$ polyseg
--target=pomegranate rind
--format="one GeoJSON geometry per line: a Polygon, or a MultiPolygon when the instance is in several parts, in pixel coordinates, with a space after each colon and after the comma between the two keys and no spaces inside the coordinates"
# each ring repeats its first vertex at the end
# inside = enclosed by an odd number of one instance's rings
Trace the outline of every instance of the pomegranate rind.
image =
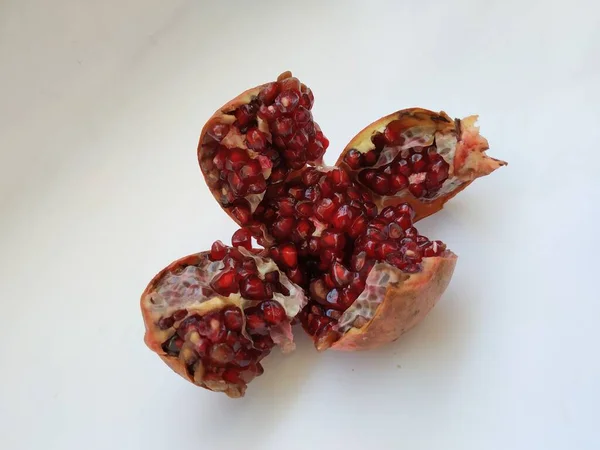
{"type": "Polygon", "coordinates": [[[390,266],[390,270],[395,270],[398,274],[398,281],[390,283],[385,292],[385,296],[371,320],[360,329],[351,328],[338,340],[330,348],[334,350],[347,351],[366,350],[373,349],[394,341],[421,322],[438,302],[448,286],[453,274],[457,260],[457,255],[447,250],[442,256],[424,258],[422,262],[422,271],[414,274],[407,274],[390,266]]]}
{"type": "MultiPolygon", "coordinates": [[[[168,330],[161,330],[157,323],[160,315],[168,315],[166,310],[164,314],[157,314],[157,310],[152,303],[152,295],[156,290],[161,281],[166,275],[176,272],[182,268],[199,265],[207,260],[209,252],[202,252],[185,256],[171,263],[156,274],[148,284],[141,296],[140,303],[145,330],[144,341],[147,347],[156,354],[177,374],[194,384],[209,390],[216,390],[200,382],[196,382],[193,375],[188,372],[186,365],[180,357],[168,355],[161,346],[173,333],[168,330]]],[[[294,318],[288,315],[288,320],[274,328],[273,339],[276,345],[280,347],[283,353],[289,353],[295,349],[290,321],[294,318]]],[[[196,308],[187,308],[188,315],[196,313],[206,314],[213,310],[221,309],[229,305],[237,306],[243,309],[243,304],[237,298],[239,294],[229,297],[218,296],[196,308]]],[[[219,392],[223,392],[230,397],[234,398],[243,397],[247,386],[236,385],[223,382],[217,386],[219,392]]],[[[306,299],[302,290],[294,285],[300,294],[297,307],[298,311],[305,305],[306,299]]],[[[282,281],[289,289],[291,282],[282,272],[280,276],[286,278],[282,281]]],[[[179,307],[169,307],[167,311],[173,314],[179,307]]],[[[257,257],[266,258],[262,251],[257,257]]]]}
{"type": "Polygon", "coordinates": [[[477,178],[488,175],[500,167],[506,165],[506,162],[487,156],[484,152],[489,149],[488,141],[479,134],[479,128],[475,125],[478,116],[474,115],[454,120],[444,112],[436,112],[421,108],[408,108],[393,113],[377,120],[360,131],[347,145],[336,162],[336,166],[344,167],[358,183],[357,171],[349,167],[344,160],[347,153],[353,149],[365,154],[376,146],[370,140],[375,132],[384,132],[388,124],[393,121],[400,121],[402,133],[419,145],[429,145],[434,144],[445,146],[444,153],[451,156],[449,177],[441,194],[431,199],[415,197],[406,189],[392,196],[381,196],[369,189],[380,210],[386,206],[407,202],[416,210],[415,222],[442,209],[444,204],[464,189],[477,178]]]}

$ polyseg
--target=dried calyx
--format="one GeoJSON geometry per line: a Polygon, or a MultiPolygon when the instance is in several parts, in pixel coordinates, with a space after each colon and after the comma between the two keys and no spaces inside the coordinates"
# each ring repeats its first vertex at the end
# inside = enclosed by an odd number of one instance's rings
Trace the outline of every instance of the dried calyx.
{"type": "Polygon", "coordinates": [[[260,362],[276,344],[289,351],[293,346],[290,324],[298,319],[319,350],[330,348],[342,350],[370,349],[394,340],[419,322],[437,302],[450,281],[457,258],[441,241],[433,241],[418,233],[413,222],[442,208],[444,203],[478,177],[486,175],[505,163],[485,156],[487,141],[480,136],[472,118],[452,121],[447,115],[416,108],[400,111],[374,122],[353,138],[334,167],[322,167],[322,157],[329,143],[310,114],[314,99],[311,90],[286,71],[278,80],[246,91],[217,111],[202,130],[197,155],[206,181],[216,200],[241,227],[232,237],[232,248],[217,241],[210,251],[182,259],[163,270],[150,284],[141,300],[147,329],[146,341],[174,370],[198,385],[236,397],[243,395],[248,382],[263,372],[260,362]],[[251,238],[255,238],[264,249],[252,249],[251,238]]]}

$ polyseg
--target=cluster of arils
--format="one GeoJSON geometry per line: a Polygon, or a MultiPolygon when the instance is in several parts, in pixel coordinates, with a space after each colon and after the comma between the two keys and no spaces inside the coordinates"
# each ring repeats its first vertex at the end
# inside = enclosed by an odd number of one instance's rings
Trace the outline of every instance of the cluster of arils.
{"type": "Polygon", "coordinates": [[[261,361],[276,345],[287,351],[294,349],[291,325],[298,320],[320,351],[329,348],[342,350],[369,349],[394,340],[424,318],[448,286],[457,258],[443,243],[420,235],[413,223],[441,209],[444,203],[477,178],[505,164],[485,155],[488,145],[475,126],[476,117],[452,120],[448,115],[417,108],[402,110],[378,120],[361,131],[344,150],[334,168],[321,165],[328,142],[311,114],[314,98],[311,90],[286,71],[278,80],[246,91],[217,111],[206,124],[199,139],[198,158],[206,183],[217,201],[241,228],[233,235],[231,247],[215,241],[210,251],[182,258],[161,271],[148,286],[140,299],[146,328],[145,343],[179,374],[197,385],[235,397],[243,396],[248,383],[263,372],[261,361]],[[251,248],[252,237],[264,248],[251,248]]]}

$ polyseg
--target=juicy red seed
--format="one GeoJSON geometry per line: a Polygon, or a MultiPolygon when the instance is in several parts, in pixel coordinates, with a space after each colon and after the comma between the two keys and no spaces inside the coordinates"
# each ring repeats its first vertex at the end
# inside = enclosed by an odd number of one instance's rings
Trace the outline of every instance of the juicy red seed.
{"type": "Polygon", "coordinates": [[[302,217],[308,217],[312,216],[313,212],[313,207],[311,202],[309,201],[301,201],[303,202],[298,202],[295,207],[296,210],[298,214],[302,217]]]}
{"type": "Polygon", "coordinates": [[[428,246],[424,248],[423,252],[423,256],[428,257],[438,256],[442,254],[445,250],[446,246],[443,242],[439,241],[432,241],[428,246]]]}
{"type": "Polygon", "coordinates": [[[415,240],[415,243],[416,241],[417,245],[422,246],[429,244],[430,240],[426,237],[421,235],[418,235],[415,240]]]}
{"type": "Polygon", "coordinates": [[[289,270],[287,273],[289,279],[293,282],[299,285],[303,285],[304,283],[304,277],[303,273],[298,266],[297,268],[289,270]]]}
{"type": "Polygon", "coordinates": [[[449,165],[442,158],[438,161],[432,163],[429,169],[429,173],[435,174],[438,181],[443,181],[448,175],[449,169],[449,165]]]}
{"type": "Polygon", "coordinates": [[[376,255],[376,251],[377,243],[376,241],[368,240],[370,241],[366,241],[362,248],[366,254],[366,256],[370,258],[374,258],[376,255]]]}
{"type": "Polygon", "coordinates": [[[398,251],[399,247],[397,243],[392,241],[392,242],[387,241],[389,242],[384,242],[379,245],[376,250],[378,258],[383,259],[385,258],[387,254],[393,253],[398,251]]]}
{"type": "Polygon", "coordinates": [[[243,324],[243,317],[241,312],[239,308],[235,307],[230,307],[224,311],[224,323],[227,328],[232,331],[241,331],[243,324]]]}
{"type": "Polygon", "coordinates": [[[308,220],[302,220],[298,221],[295,231],[295,234],[303,241],[309,238],[315,230],[315,226],[308,220]]]}
{"type": "Polygon", "coordinates": [[[210,137],[219,142],[227,135],[230,129],[230,125],[226,124],[219,123],[215,123],[215,124],[208,128],[207,133],[210,137]]]}
{"type": "Polygon", "coordinates": [[[393,174],[390,178],[391,189],[393,193],[395,193],[401,190],[406,188],[408,185],[408,181],[407,177],[401,174],[393,174]]]}
{"type": "Polygon", "coordinates": [[[317,161],[321,159],[325,152],[325,148],[321,142],[317,140],[313,140],[308,144],[307,151],[307,157],[309,161],[317,161]]]}
{"type": "Polygon", "coordinates": [[[357,170],[362,166],[363,162],[363,158],[362,153],[355,149],[351,149],[345,154],[344,160],[348,166],[352,169],[357,170]]]}
{"type": "Polygon", "coordinates": [[[426,159],[421,154],[417,153],[416,153],[411,156],[411,161],[413,172],[416,173],[423,172],[427,166],[428,165],[426,159]]]}
{"type": "Polygon", "coordinates": [[[366,202],[363,206],[366,212],[369,217],[375,217],[377,214],[377,207],[374,203],[370,202],[366,202]]]}
{"type": "Polygon", "coordinates": [[[206,337],[211,341],[215,343],[219,342],[223,342],[226,337],[227,331],[224,324],[216,317],[209,316],[205,317],[203,321],[199,323],[199,328],[198,330],[200,334],[206,337]]]}
{"type": "Polygon", "coordinates": [[[274,343],[272,339],[269,335],[264,335],[260,336],[255,336],[253,339],[253,347],[258,350],[262,352],[266,352],[270,351],[273,347],[274,343]]]}
{"type": "Polygon", "coordinates": [[[237,173],[233,172],[229,172],[227,179],[231,189],[236,196],[242,196],[246,195],[248,188],[246,184],[237,173]]]}
{"type": "Polygon", "coordinates": [[[286,313],[284,309],[281,304],[275,301],[266,301],[261,303],[260,307],[263,313],[264,318],[267,323],[274,325],[281,323],[286,317],[286,313]]]}
{"type": "Polygon", "coordinates": [[[235,354],[233,363],[238,366],[241,367],[245,367],[249,366],[252,360],[252,356],[248,350],[244,349],[239,349],[235,354]]]}
{"type": "Polygon", "coordinates": [[[244,180],[260,176],[262,172],[262,168],[259,159],[250,159],[245,165],[238,170],[238,175],[239,173],[240,178],[244,180]]]}
{"type": "Polygon", "coordinates": [[[410,216],[406,213],[402,213],[397,217],[395,219],[395,223],[396,223],[401,226],[402,230],[406,230],[412,226],[412,220],[410,216]]]}
{"type": "Polygon", "coordinates": [[[316,237],[311,237],[308,243],[308,247],[310,254],[314,255],[318,255],[320,250],[320,239],[316,237]]]}
{"type": "Polygon", "coordinates": [[[277,203],[277,207],[280,215],[283,216],[293,216],[294,212],[295,200],[290,197],[285,197],[279,199],[277,203]]]}
{"type": "Polygon", "coordinates": [[[267,296],[264,283],[257,275],[251,275],[240,282],[240,294],[245,298],[251,300],[264,300],[267,296]]]}
{"type": "Polygon", "coordinates": [[[362,251],[358,253],[359,254],[353,256],[351,260],[351,268],[355,271],[361,271],[364,267],[367,255],[364,251],[362,251]]]}
{"type": "Polygon", "coordinates": [[[314,211],[317,218],[322,221],[329,222],[332,218],[334,214],[337,209],[337,207],[333,201],[329,198],[322,198],[316,206],[314,211]]]}
{"type": "Polygon", "coordinates": [[[305,171],[302,175],[302,182],[307,186],[311,186],[316,184],[319,180],[322,174],[322,173],[315,169],[310,169],[305,171]]]}
{"type": "Polygon", "coordinates": [[[321,143],[324,149],[327,149],[329,145],[329,141],[324,135],[321,131],[317,131],[315,138],[321,143]]]}
{"type": "Polygon", "coordinates": [[[301,97],[300,104],[309,109],[311,109],[314,103],[314,96],[310,88],[306,88],[306,90],[303,90],[303,93],[301,97]]]}
{"type": "Polygon", "coordinates": [[[340,168],[335,168],[328,173],[334,187],[338,192],[342,192],[346,190],[349,186],[351,182],[350,178],[347,172],[340,168]]]}
{"type": "Polygon", "coordinates": [[[250,334],[264,334],[268,332],[265,321],[261,317],[256,314],[249,314],[246,318],[246,328],[250,334]]]}
{"type": "Polygon", "coordinates": [[[327,176],[323,175],[319,181],[318,184],[319,188],[323,197],[329,197],[334,194],[333,188],[331,183],[328,179],[327,176]]]}
{"type": "Polygon", "coordinates": [[[258,112],[258,116],[269,122],[270,122],[281,116],[282,113],[277,105],[271,105],[267,106],[265,105],[261,105],[258,112]]]}
{"type": "Polygon", "coordinates": [[[363,154],[363,165],[368,166],[372,166],[378,161],[380,154],[380,152],[376,150],[372,150],[368,152],[363,154]]]}
{"type": "Polygon", "coordinates": [[[397,162],[393,167],[393,171],[394,173],[403,175],[406,177],[410,176],[412,174],[412,170],[407,160],[403,159],[401,159],[397,161],[397,162]]]}
{"type": "Polygon", "coordinates": [[[343,265],[337,262],[333,262],[331,269],[331,275],[333,280],[338,287],[342,287],[347,285],[351,282],[352,278],[351,272],[346,269],[343,265]]]}
{"type": "Polygon", "coordinates": [[[227,253],[227,248],[219,239],[212,244],[210,253],[209,257],[212,261],[216,261],[221,260],[224,258],[227,253]]]}
{"type": "Polygon", "coordinates": [[[247,131],[246,138],[246,142],[248,147],[255,150],[262,150],[266,148],[267,142],[267,138],[266,134],[260,131],[256,128],[251,128],[247,131]]]}
{"type": "Polygon", "coordinates": [[[272,104],[275,99],[279,93],[280,88],[279,83],[273,82],[268,84],[259,92],[258,97],[263,104],[268,106],[268,105],[272,104]]]}
{"type": "Polygon", "coordinates": [[[356,238],[367,230],[368,220],[366,216],[362,215],[356,218],[348,230],[348,232],[352,238],[356,238]]]}
{"type": "Polygon", "coordinates": [[[298,130],[290,140],[288,143],[288,147],[291,149],[301,151],[305,151],[308,144],[309,140],[308,136],[304,130],[298,130]]]}
{"type": "Polygon", "coordinates": [[[384,195],[388,193],[390,183],[389,176],[383,173],[376,173],[372,181],[369,186],[373,191],[380,195],[384,195]]]}
{"type": "Polygon", "coordinates": [[[329,230],[325,230],[321,235],[321,245],[326,248],[330,248],[336,250],[342,250],[344,247],[346,242],[343,233],[329,230]]]}
{"type": "Polygon", "coordinates": [[[211,287],[218,293],[224,296],[228,296],[233,293],[238,292],[238,287],[236,273],[232,270],[224,270],[216,275],[210,283],[211,287]]]}
{"type": "Polygon", "coordinates": [[[272,170],[271,175],[269,179],[271,183],[278,183],[284,181],[289,171],[288,169],[282,166],[281,166],[272,170]]]}
{"type": "Polygon", "coordinates": [[[293,268],[297,266],[298,261],[297,256],[297,252],[295,246],[292,244],[287,244],[280,247],[280,261],[288,268],[293,268]]]}
{"type": "Polygon", "coordinates": [[[388,206],[383,209],[379,215],[379,216],[387,219],[391,219],[395,217],[396,211],[395,213],[395,208],[392,206],[388,206]]]}
{"type": "Polygon", "coordinates": [[[230,208],[230,212],[239,224],[243,226],[250,222],[251,216],[250,209],[245,199],[244,202],[236,204],[230,208]]]}
{"type": "Polygon", "coordinates": [[[300,98],[299,93],[294,90],[289,89],[282,92],[275,98],[275,103],[281,108],[282,112],[287,113],[293,111],[298,105],[300,98]]]}
{"type": "Polygon", "coordinates": [[[238,125],[242,127],[247,125],[254,119],[255,113],[255,107],[249,104],[246,104],[241,106],[236,110],[234,114],[236,118],[238,125]]]}
{"type": "Polygon", "coordinates": [[[297,200],[301,200],[304,199],[304,188],[300,186],[294,186],[290,188],[289,189],[289,194],[297,200]]]}
{"type": "Polygon", "coordinates": [[[356,210],[348,205],[341,205],[337,210],[332,217],[331,222],[335,228],[342,230],[347,230],[359,214],[356,210]]]}
{"type": "Polygon", "coordinates": [[[307,188],[304,194],[304,198],[310,202],[312,203],[310,204],[317,202],[319,199],[321,194],[320,189],[318,186],[309,186],[311,187],[307,188]]]}
{"type": "Polygon", "coordinates": [[[249,250],[252,248],[251,235],[250,231],[243,228],[238,230],[233,234],[232,239],[232,246],[237,247],[241,246],[249,250]]]}
{"type": "Polygon", "coordinates": [[[404,237],[404,232],[402,228],[399,224],[392,222],[387,227],[387,232],[388,236],[392,239],[399,239],[403,237],[404,237]]]}
{"type": "Polygon", "coordinates": [[[223,147],[219,149],[219,150],[216,154],[213,159],[213,163],[215,167],[219,170],[224,170],[227,159],[227,150],[223,147]]]}
{"type": "Polygon", "coordinates": [[[264,192],[266,189],[266,183],[265,179],[261,176],[259,176],[249,180],[248,179],[249,183],[247,187],[247,192],[251,194],[256,194],[264,192]]]}
{"type": "Polygon", "coordinates": [[[294,123],[292,119],[287,117],[282,117],[276,119],[273,123],[273,132],[277,135],[283,137],[290,136],[294,133],[295,129],[294,123]]]}
{"type": "Polygon", "coordinates": [[[402,134],[405,129],[404,123],[400,120],[394,120],[388,124],[384,132],[384,135],[387,143],[394,145],[400,144],[403,142],[403,138],[402,134]]]}
{"type": "Polygon", "coordinates": [[[402,254],[398,253],[391,253],[386,255],[386,261],[392,265],[399,268],[403,268],[406,264],[406,262],[403,257],[402,254]]]}
{"type": "Polygon", "coordinates": [[[173,326],[173,325],[175,321],[172,317],[164,317],[160,319],[159,319],[157,325],[158,323],[158,327],[162,330],[165,330],[173,326]]]}
{"type": "Polygon", "coordinates": [[[290,236],[296,224],[294,217],[281,217],[276,220],[273,224],[271,228],[271,232],[273,236],[279,239],[284,239],[290,236]]]}
{"type": "Polygon", "coordinates": [[[294,121],[298,124],[304,124],[310,122],[312,119],[312,115],[310,111],[306,108],[303,106],[299,106],[293,114],[294,121]]]}
{"type": "Polygon", "coordinates": [[[411,183],[408,188],[411,193],[416,197],[422,197],[425,193],[425,188],[423,184],[421,183],[419,184],[411,183]]]}
{"type": "Polygon", "coordinates": [[[224,343],[220,343],[212,346],[209,351],[209,356],[212,361],[213,362],[220,365],[224,365],[232,361],[234,357],[234,353],[231,347],[224,343]]]}
{"type": "Polygon", "coordinates": [[[239,384],[243,383],[243,381],[240,377],[240,371],[236,369],[230,368],[228,368],[223,372],[222,377],[225,382],[232,384],[239,384]]]}
{"type": "Polygon", "coordinates": [[[404,213],[409,215],[411,219],[412,220],[415,216],[415,212],[413,208],[407,203],[403,203],[403,204],[397,206],[397,209],[398,213],[404,213]]]}

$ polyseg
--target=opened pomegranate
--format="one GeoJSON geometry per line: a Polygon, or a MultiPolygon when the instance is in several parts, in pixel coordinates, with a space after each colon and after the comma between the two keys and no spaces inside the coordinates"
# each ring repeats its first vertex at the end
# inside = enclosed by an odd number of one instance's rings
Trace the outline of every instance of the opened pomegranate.
{"type": "MultiPolygon", "coordinates": [[[[145,343],[176,372],[197,385],[235,397],[243,396],[248,383],[264,371],[260,362],[277,344],[285,353],[294,349],[290,322],[306,303],[305,294],[279,271],[276,265],[257,250],[249,249],[249,240],[242,239],[242,245],[231,249],[217,240],[210,251],[185,257],[171,264],[154,277],[142,295],[141,305],[146,328],[145,343]]],[[[243,232],[233,238],[239,245],[243,232]]]]}
{"type": "Polygon", "coordinates": [[[486,156],[484,152],[489,148],[487,140],[481,136],[475,124],[477,116],[453,120],[444,112],[437,113],[419,108],[402,110],[382,118],[368,126],[352,139],[339,158],[337,164],[347,169],[351,177],[356,180],[373,195],[373,201],[380,207],[408,202],[415,208],[417,220],[432,214],[441,209],[447,201],[469,185],[476,178],[487,175],[507,163],[486,156]]]}
{"type": "Polygon", "coordinates": [[[277,344],[287,351],[293,348],[290,324],[298,320],[319,349],[357,350],[373,348],[394,340],[420,322],[440,298],[451,278],[457,258],[441,241],[433,241],[418,233],[414,222],[440,209],[445,202],[476,179],[506,163],[484,156],[488,145],[475,126],[475,117],[452,121],[447,115],[417,108],[400,111],[374,122],[357,135],[344,150],[336,167],[324,167],[321,160],[329,143],[312,117],[313,93],[288,71],[274,81],[246,91],[218,110],[201,130],[197,157],[208,187],[221,206],[242,228],[233,235],[231,248],[217,241],[210,251],[186,257],[170,265],[155,277],[141,298],[146,326],[146,343],[177,372],[198,385],[236,397],[243,396],[248,382],[263,372],[260,362],[277,344]],[[252,250],[251,237],[265,248],[252,250]]]}

